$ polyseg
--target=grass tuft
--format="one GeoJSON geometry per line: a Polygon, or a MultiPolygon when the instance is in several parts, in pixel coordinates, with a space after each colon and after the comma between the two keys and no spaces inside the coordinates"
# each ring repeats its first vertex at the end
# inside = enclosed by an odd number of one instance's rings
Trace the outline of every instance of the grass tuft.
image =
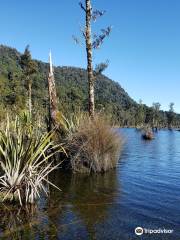
{"type": "Polygon", "coordinates": [[[100,115],[96,115],[94,119],[92,119],[86,116],[81,121],[75,132],[70,137],[68,140],[68,152],[70,156],[71,167],[74,172],[104,172],[110,169],[115,168],[119,159],[123,142],[122,138],[116,130],[112,128],[107,120],[100,115]]]}

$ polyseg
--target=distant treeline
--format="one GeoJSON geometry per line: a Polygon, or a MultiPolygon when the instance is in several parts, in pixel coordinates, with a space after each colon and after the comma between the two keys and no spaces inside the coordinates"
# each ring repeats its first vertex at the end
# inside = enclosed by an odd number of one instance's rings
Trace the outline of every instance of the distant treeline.
{"type": "MultiPolygon", "coordinates": [[[[132,99],[128,95],[118,83],[111,80],[103,75],[98,75],[95,86],[95,100],[96,110],[106,114],[116,124],[120,126],[141,126],[145,124],[156,127],[180,127],[180,115],[174,113],[173,104],[170,104],[170,109],[168,112],[160,111],[160,103],[154,103],[152,107],[148,107],[141,102],[137,103],[132,99]]],[[[21,54],[15,49],[1,45],[0,50],[0,118],[3,119],[7,112],[13,113],[14,112],[19,113],[27,108],[27,89],[26,74],[23,68],[21,60],[21,54]]],[[[55,67],[55,77],[57,90],[59,101],[59,110],[66,114],[79,111],[88,111],[88,88],[87,71],[81,68],[69,67],[55,67]]],[[[37,71],[31,76],[32,80],[32,107],[33,114],[41,113],[45,114],[48,110],[48,88],[47,84],[48,64],[35,60],[37,67],[37,71]]]]}

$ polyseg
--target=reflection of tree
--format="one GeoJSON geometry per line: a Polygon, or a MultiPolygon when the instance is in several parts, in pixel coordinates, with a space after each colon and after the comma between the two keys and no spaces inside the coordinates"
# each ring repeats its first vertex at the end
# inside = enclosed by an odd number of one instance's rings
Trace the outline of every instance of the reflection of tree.
{"type": "Polygon", "coordinates": [[[48,223],[49,233],[54,235],[58,240],[58,236],[63,234],[69,232],[69,227],[74,224],[78,224],[80,228],[83,223],[86,227],[91,239],[95,236],[95,224],[105,221],[104,220],[107,216],[109,208],[114,200],[117,190],[118,186],[116,171],[113,170],[107,173],[95,175],[96,174],[90,175],[92,176],[86,175],[70,174],[56,171],[50,176],[50,180],[63,191],[60,192],[53,188],[50,188],[50,197],[48,200],[46,214],[48,218],[48,223]],[[71,215],[72,214],[68,221],[66,217],[71,215]]]}
{"type": "Polygon", "coordinates": [[[94,219],[98,220],[100,218],[105,216],[106,211],[106,207],[103,206],[110,204],[111,204],[114,198],[114,194],[117,186],[115,171],[100,175],[85,176],[81,175],[76,175],[72,176],[71,181],[71,186],[70,191],[73,192],[73,197],[72,202],[75,209],[79,209],[80,207],[80,212],[85,210],[84,209],[84,205],[86,208],[84,215],[94,222],[94,219]],[[97,212],[97,208],[98,208],[102,211],[97,212]],[[101,213],[100,215],[98,214],[101,213]]]}
{"type": "Polygon", "coordinates": [[[108,210],[114,201],[115,196],[117,189],[117,177],[115,171],[111,171],[107,173],[102,175],[82,176],[81,174],[80,176],[74,175],[71,180],[71,190],[74,194],[73,203],[73,209],[80,217],[86,226],[91,239],[95,238],[95,224],[102,222],[106,219],[108,214],[108,210]]]}
{"type": "Polygon", "coordinates": [[[48,231],[50,239],[59,239],[59,235],[64,233],[62,231],[68,227],[68,224],[64,224],[64,220],[67,209],[67,205],[69,205],[70,201],[70,194],[71,194],[69,190],[70,188],[71,174],[66,173],[56,170],[48,177],[50,177],[50,181],[51,181],[62,190],[61,192],[56,189],[55,188],[50,186],[50,197],[48,198],[47,205],[46,214],[48,221],[48,231]]]}

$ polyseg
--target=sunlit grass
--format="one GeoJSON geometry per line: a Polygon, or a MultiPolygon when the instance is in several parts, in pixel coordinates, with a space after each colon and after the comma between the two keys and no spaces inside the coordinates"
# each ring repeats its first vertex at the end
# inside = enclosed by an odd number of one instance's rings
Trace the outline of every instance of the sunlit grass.
{"type": "Polygon", "coordinates": [[[108,121],[103,117],[97,114],[94,119],[86,117],[81,120],[79,125],[74,133],[69,137],[68,142],[69,145],[68,152],[70,156],[71,167],[74,172],[104,172],[112,168],[116,167],[120,155],[123,142],[122,137],[113,129],[108,121]]]}

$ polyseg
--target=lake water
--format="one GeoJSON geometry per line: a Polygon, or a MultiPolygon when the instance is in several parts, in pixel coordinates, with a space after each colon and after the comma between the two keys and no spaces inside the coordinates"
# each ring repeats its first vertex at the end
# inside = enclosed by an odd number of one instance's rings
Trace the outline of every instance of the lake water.
{"type": "Polygon", "coordinates": [[[79,239],[125,240],[144,239],[165,239],[180,240],[180,132],[174,131],[160,131],[155,135],[155,139],[151,141],[142,141],[140,132],[133,129],[121,129],[120,132],[126,139],[126,143],[120,160],[117,169],[104,174],[88,176],[78,175],[64,174],[60,172],[56,172],[50,177],[54,179],[55,184],[62,188],[62,193],[52,188],[50,198],[42,198],[38,205],[37,209],[29,209],[29,214],[22,210],[5,205],[1,207],[0,216],[0,239],[60,239],[64,240],[79,239]],[[137,226],[148,229],[166,229],[173,230],[173,234],[144,234],[140,236],[135,235],[134,230],[137,226]]]}

